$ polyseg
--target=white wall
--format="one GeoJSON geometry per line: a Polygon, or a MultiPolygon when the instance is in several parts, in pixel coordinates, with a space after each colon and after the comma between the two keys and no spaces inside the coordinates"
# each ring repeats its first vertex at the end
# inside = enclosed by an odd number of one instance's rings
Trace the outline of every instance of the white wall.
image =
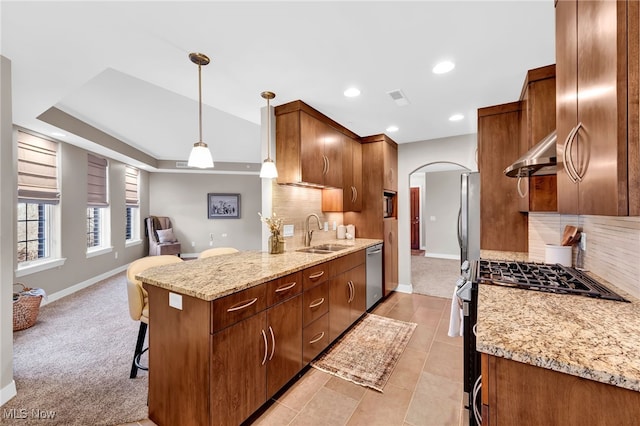
{"type": "Polygon", "coordinates": [[[224,174],[162,173],[151,173],[150,178],[150,186],[149,197],[150,201],[149,214],[170,217],[176,236],[182,244],[182,254],[194,255],[210,247],[210,234],[213,234],[213,247],[230,246],[242,250],[261,250],[262,226],[258,214],[261,210],[262,197],[261,192],[262,185],[261,180],[257,175],[224,174]],[[207,193],[240,193],[240,219],[208,219],[207,210],[207,193]]]}
{"type": "Polygon", "coordinates": [[[457,170],[455,171],[427,172],[425,176],[426,185],[425,190],[425,209],[422,218],[425,230],[425,256],[432,257],[454,259],[460,259],[460,251],[457,234],[458,224],[458,213],[460,205],[460,175],[463,171],[457,170]]]}
{"type": "Polygon", "coordinates": [[[439,162],[450,162],[458,164],[472,171],[477,171],[476,153],[477,143],[477,134],[471,134],[398,145],[398,153],[399,187],[398,217],[399,233],[398,237],[399,253],[399,278],[400,290],[410,291],[411,287],[410,232],[410,199],[409,189],[411,173],[428,164],[439,162]]]}

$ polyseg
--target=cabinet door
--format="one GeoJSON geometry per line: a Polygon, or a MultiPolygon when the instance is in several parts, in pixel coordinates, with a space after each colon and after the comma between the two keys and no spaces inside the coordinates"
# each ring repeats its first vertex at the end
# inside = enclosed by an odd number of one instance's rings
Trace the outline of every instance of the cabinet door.
{"type": "Polygon", "coordinates": [[[302,294],[268,309],[267,314],[267,335],[269,343],[267,365],[267,398],[271,397],[302,369],[302,294]]]}
{"type": "Polygon", "coordinates": [[[350,301],[352,292],[350,287],[347,273],[345,272],[333,278],[330,282],[329,297],[330,297],[329,312],[329,323],[330,327],[329,334],[329,340],[333,341],[351,324],[350,301]]]}
{"type": "Polygon", "coordinates": [[[351,184],[352,188],[349,192],[345,186],[345,190],[349,193],[350,205],[349,211],[356,211],[358,212],[362,210],[363,188],[362,163],[362,145],[357,141],[349,138],[349,142],[351,146],[351,184]]]}
{"type": "Polygon", "coordinates": [[[625,2],[591,1],[586,2],[562,1],[557,3],[556,15],[557,83],[558,109],[557,114],[558,136],[558,212],[563,213],[573,213],[595,215],[628,215],[627,156],[627,29],[625,2]],[[581,176],[580,180],[573,182],[565,168],[572,165],[581,176]],[[569,138],[575,128],[575,138],[569,138]]]}
{"type": "Polygon", "coordinates": [[[305,327],[328,312],[329,308],[329,282],[327,281],[304,292],[303,297],[303,327],[305,327]]]}
{"type": "Polygon", "coordinates": [[[330,342],[329,337],[329,314],[327,312],[322,316],[303,329],[303,365],[305,366],[309,363],[328,346],[330,342]]]}
{"type": "Polygon", "coordinates": [[[219,425],[240,424],[266,401],[266,369],[269,345],[265,328],[266,320],[266,313],[262,312],[212,335],[211,340],[211,370],[218,374],[211,374],[211,388],[210,392],[211,412],[211,425],[219,425]]]}
{"type": "Polygon", "coordinates": [[[384,244],[383,248],[384,260],[384,291],[385,297],[398,286],[398,248],[397,243],[398,223],[396,218],[388,218],[384,220],[384,244]]]}
{"type": "Polygon", "coordinates": [[[303,112],[300,112],[300,157],[301,179],[304,182],[322,185],[324,182],[326,163],[324,152],[324,141],[327,136],[329,127],[323,123],[303,112]]]}
{"type": "Polygon", "coordinates": [[[326,166],[323,184],[333,188],[342,188],[343,184],[343,168],[342,153],[344,144],[343,141],[343,135],[338,131],[323,123],[324,129],[324,156],[326,160],[326,166]]]}
{"type": "Polygon", "coordinates": [[[398,156],[397,152],[397,148],[388,143],[384,143],[383,166],[384,164],[384,189],[396,192],[398,191],[397,168],[398,156]]]}
{"type": "Polygon", "coordinates": [[[350,303],[350,323],[354,322],[362,316],[366,310],[366,264],[362,264],[347,272],[347,274],[352,285],[352,299],[350,303]]]}

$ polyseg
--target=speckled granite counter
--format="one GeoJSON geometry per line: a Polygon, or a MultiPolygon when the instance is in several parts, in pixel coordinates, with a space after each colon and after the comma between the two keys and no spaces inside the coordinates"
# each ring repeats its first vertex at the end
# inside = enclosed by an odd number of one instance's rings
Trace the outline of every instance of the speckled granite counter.
{"type": "Polygon", "coordinates": [[[329,254],[316,254],[293,251],[287,251],[281,254],[270,254],[258,251],[246,251],[156,267],[146,270],[135,277],[144,283],[156,286],[178,293],[209,301],[246,289],[280,277],[366,248],[382,242],[382,240],[360,238],[353,240],[339,240],[323,242],[350,246],[349,248],[329,254]]]}
{"type": "Polygon", "coordinates": [[[560,295],[482,284],[479,289],[477,338],[477,350],[489,354],[633,390],[640,391],[640,301],[629,296],[603,281],[605,285],[629,299],[631,303],[617,302],[572,295],[560,295]]]}

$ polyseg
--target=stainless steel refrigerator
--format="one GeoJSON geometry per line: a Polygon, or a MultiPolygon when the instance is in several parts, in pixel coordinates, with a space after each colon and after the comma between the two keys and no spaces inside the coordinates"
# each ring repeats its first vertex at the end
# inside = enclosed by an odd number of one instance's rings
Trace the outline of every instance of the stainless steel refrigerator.
{"type": "Polygon", "coordinates": [[[460,205],[458,221],[458,238],[460,249],[460,258],[461,264],[466,260],[470,261],[480,259],[480,172],[461,173],[460,201],[460,205]]]}

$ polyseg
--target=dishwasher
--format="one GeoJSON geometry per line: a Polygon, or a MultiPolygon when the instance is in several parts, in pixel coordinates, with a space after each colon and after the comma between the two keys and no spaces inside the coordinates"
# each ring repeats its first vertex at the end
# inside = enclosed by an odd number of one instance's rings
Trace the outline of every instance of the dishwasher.
{"type": "Polygon", "coordinates": [[[377,244],[366,249],[366,309],[368,310],[378,302],[382,297],[382,284],[383,280],[382,269],[382,244],[377,244]]]}

